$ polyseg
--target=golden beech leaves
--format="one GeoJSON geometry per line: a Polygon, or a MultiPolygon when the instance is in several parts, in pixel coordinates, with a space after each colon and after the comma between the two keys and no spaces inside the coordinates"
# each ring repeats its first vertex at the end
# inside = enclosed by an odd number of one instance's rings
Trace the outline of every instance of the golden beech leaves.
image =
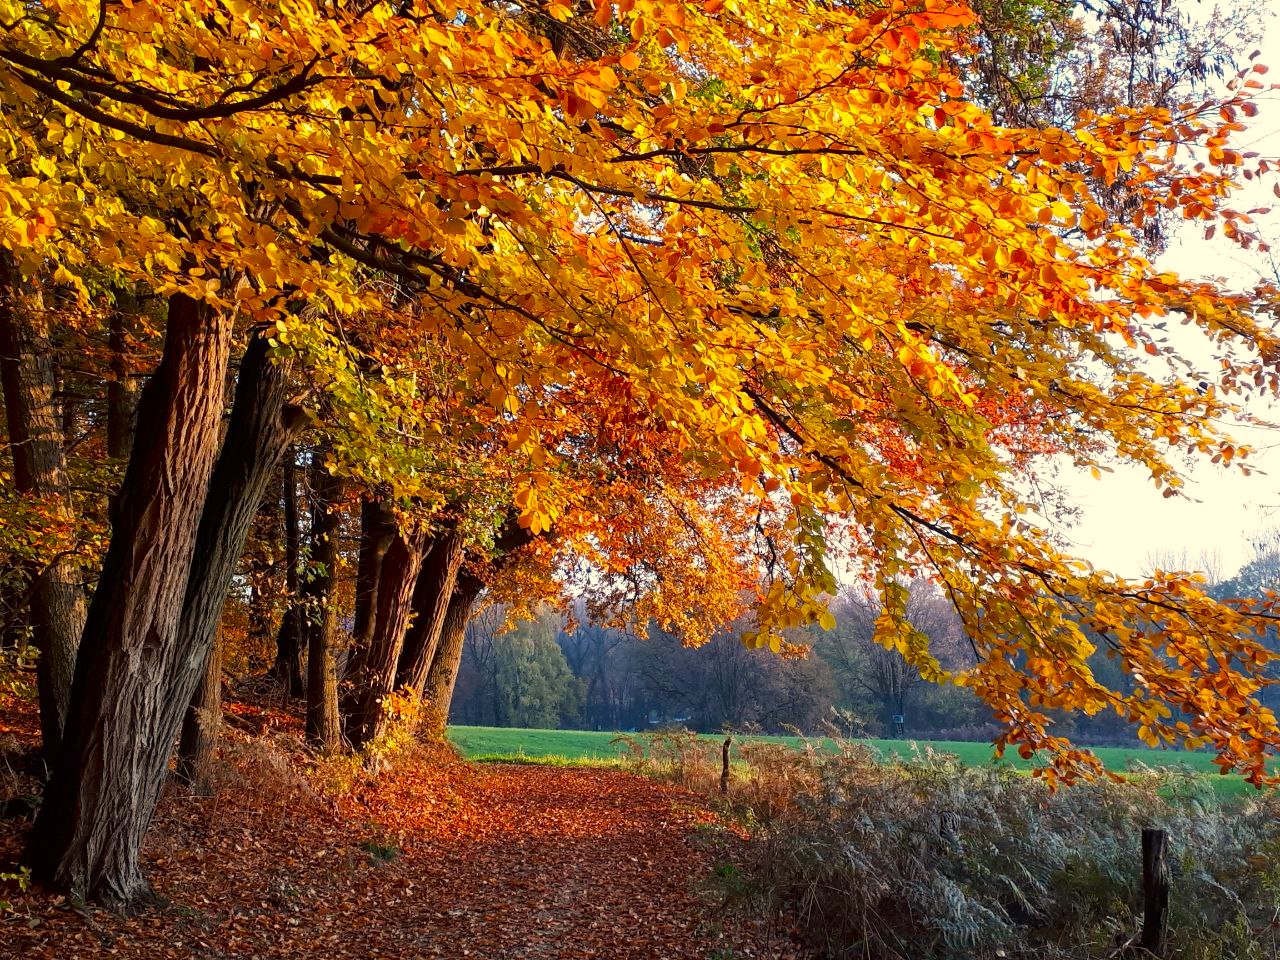
{"type": "Polygon", "coordinates": [[[211,0],[146,4],[0,0],[1,244],[79,292],[128,280],[186,293],[278,330],[344,423],[339,456],[410,497],[438,504],[465,496],[493,513],[512,503],[526,529],[555,537],[554,563],[587,562],[584,585],[696,640],[755,591],[759,642],[780,649],[785,628],[826,620],[837,571],[866,576],[885,601],[880,636],[933,678],[972,687],[1009,726],[1007,742],[1056,755],[1052,777],[1073,777],[1097,765],[1051,732],[1050,710],[1117,711],[1149,742],[1211,747],[1257,781],[1280,739],[1276,717],[1258,704],[1271,609],[1222,606],[1176,573],[1132,583],[1063,556],[1039,525],[1022,479],[1049,453],[1100,469],[1113,457],[1144,465],[1162,493],[1177,494],[1183,453],[1235,463],[1244,453],[1224,432],[1246,395],[1278,387],[1274,289],[1235,293],[1154,270],[1138,241],[1142,219],[1169,210],[1251,245],[1250,217],[1228,207],[1236,178],[1274,169],[1232,146],[1263,85],[1257,65],[1242,73],[1222,102],[1084,116],[1074,129],[1000,128],[967,95],[953,67],[966,54],[974,13],[949,0],[842,5],[786,0],[635,0],[587,5],[266,2],[211,0]],[[973,668],[947,676],[901,616],[896,584],[920,574],[939,582],[964,620],[977,656],[973,668]],[[1223,364],[1213,376],[1186,376],[1157,331],[1183,317],[1209,337],[1223,364]],[[1132,692],[1105,688],[1088,667],[1098,637],[1134,678],[1132,692]],[[1090,184],[1121,182],[1133,199],[1134,223],[1111,220],[1090,184]]]}

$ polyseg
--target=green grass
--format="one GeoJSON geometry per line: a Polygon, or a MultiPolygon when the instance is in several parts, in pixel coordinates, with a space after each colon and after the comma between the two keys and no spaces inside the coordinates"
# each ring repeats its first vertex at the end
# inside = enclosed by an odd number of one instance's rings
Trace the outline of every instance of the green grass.
{"type": "MultiPolygon", "coordinates": [[[[561,766],[617,766],[626,752],[625,745],[612,743],[617,734],[607,732],[452,726],[447,735],[465,756],[476,761],[537,763],[561,766]]],[[[1178,767],[1207,776],[1219,795],[1238,795],[1253,789],[1238,775],[1218,775],[1212,754],[1154,750],[1142,748],[1099,748],[1094,751],[1109,770],[1123,771],[1136,762],[1152,767],[1178,767]]],[[[867,744],[887,755],[907,756],[915,749],[930,748],[956,756],[964,763],[973,765],[993,762],[993,749],[988,743],[951,741],[867,740],[867,744]]],[[[752,736],[750,740],[777,743],[799,747],[805,742],[800,738],[784,736],[752,736]]],[[[1010,753],[1001,761],[1020,769],[1030,769],[1034,764],[1010,753]]],[[[705,738],[710,745],[723,739],[709,734],[705,738]]],[[[644,733],[626,736],[643,737],[644,733]]]]}
{"type": "Polygon", "coordinates": [[[532,755],[517,751],[509,752],[467,754],[467,759],[481,763],[502,763],[537,766],[550,766],[568,768],[623,768],[626,764],[622,757],[570,756],[559,754],[542,754],[532,755]]]}

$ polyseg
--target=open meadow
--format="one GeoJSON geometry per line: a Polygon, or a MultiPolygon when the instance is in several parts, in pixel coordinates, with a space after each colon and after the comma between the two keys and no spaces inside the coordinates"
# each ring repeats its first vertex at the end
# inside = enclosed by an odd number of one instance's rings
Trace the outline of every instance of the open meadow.
{"type": "MultiPolygon", "coordinates": [[[[448,728],[448,738],[468,759],[493,762],[537,762],[555,765],[607,765],[624,760],[630,751],[629,743],[644,745],[653,732],[623,733],[592,731],[487,727],[453,725],[448,728]]],[[[1173,767],[1203,776],[1220,796],[1246,795],[1253,789],[1240,775],[1221,775],[1210,753],[1128,748],[1102,747],[1094,751],[1110,771],[1122,772],[1140,767],[1173,767]]],[[[930,750],[955,756],[968,766],[999,762],[1025,771],[1037,765],[1009,750],[1003,758],[995,758],[992,746],[986,742],[877,739],[859,740],[887,758],[930,750]]],[[[787,745],[797,748],[831,749],[835,744],[830,739],[793,736],[735,735],[735,743],[746,741],[787,745]]],[[[723,735],[703,735],[710,750],[719,748],[723,735]]]]}

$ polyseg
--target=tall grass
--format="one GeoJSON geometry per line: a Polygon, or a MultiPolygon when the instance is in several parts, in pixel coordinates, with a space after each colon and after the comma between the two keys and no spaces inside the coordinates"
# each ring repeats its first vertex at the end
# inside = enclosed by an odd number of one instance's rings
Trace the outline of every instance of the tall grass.
{"type": "MultiPolygon", "coordinates": [[[[858,743],[844,742],[833,752],[755,743],[743,747],[725,812],[750,833],[745,865],[725,891],[757,908],[795,916],[824,957],[898,960],[1014,958],[1108,958],[1140,955],[1133,944],[1140,927],[1140,839],[1143,826],[1164,827],[1170,834],[1174,878],[1168,957],[1192,960],[1264,960],[1280,953],[1280,805],[1272,796],[1224,803],[1201,777],[1169,771],[1137,773],[1121,784],[1106,780],[1050,792],[1040,781],[1006,768],[971,766],[928,749],[913,757],[882,758],[858,743]]],[[[662,749],[689,757],[653,755],[654,767],[710,792],[720,772],[703,747],[669,738],[662,749]]]]}

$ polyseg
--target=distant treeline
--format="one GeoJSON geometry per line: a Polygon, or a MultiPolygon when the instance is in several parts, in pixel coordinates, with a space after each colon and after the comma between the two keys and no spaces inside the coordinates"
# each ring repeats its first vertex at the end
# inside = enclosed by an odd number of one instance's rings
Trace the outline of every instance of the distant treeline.
{"type": "MultiPolygon", "coordinates": [[[[878,609],[873,601],[853,593],[842,596],[832,608],[837,622],[831,631],[815,627],[792,634],[797,651],[781,654],[745,647],[739,639],[750,623],[732,623],[701,648],[685,648],[678,638],[650,629],[646,635],[593,623],[585,608],[573,611],[574,625],[559,611],[548,610],[509,629],[505,610],[492,607],[469,624],[450,720],[459,724],[628,731],[678,725],[706,733],[728,728],[816,734],[833,725],[859,735],[984,741],[1000,733],[986,706],[964,686],[928,684],[896,651],[886,650],[872,639],[878,609]]],[[[928,583],[911,584],[908,612],[912,622],[926,637],[945,668],[962,671],[971,661],[973,651],[949,603],[928,583]]],[[[1185,556],[1152,560],[1157,567],[1207,567],[1213,594],[1221,599],[1259,595],[1280,585],[1280,536],[1272,532],[1257,539],[1254,557],[1232,578],[1220,579],[1212,562],[1190,563],[1185,556]]],[[[1137,744],[1131,727],[1113,713],[1094,716],[1058,715],[1059,731],[1084,744],[1137,744]]],[[[1102,636],[1090,635],[1098,648],[1090,663],[1101,682],[1122,690],[1132,682],[1102,636]]],[[[1280,695],[1268,690],[1263,701],[1280,707],[1280,695]]]]}

